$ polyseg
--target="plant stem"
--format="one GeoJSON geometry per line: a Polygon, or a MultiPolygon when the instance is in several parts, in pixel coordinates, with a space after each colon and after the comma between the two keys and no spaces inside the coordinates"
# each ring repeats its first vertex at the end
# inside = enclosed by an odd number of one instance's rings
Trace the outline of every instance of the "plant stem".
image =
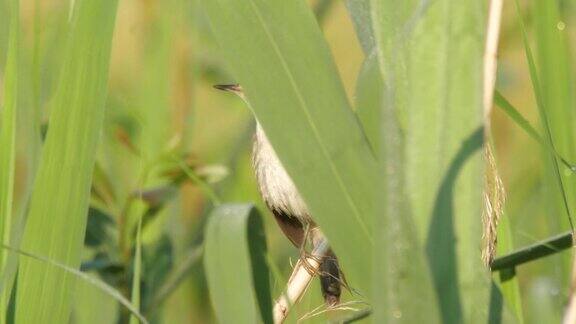
{"type": "Polygon", "coordinates": [[[498,271],[515,267],[521,264],[541,258],[569,248],[573,246],[573,240],[572,231],[567,232],[552,237],[523,248],[511,253],[495,259],[491,264],[490,267],[492,271],[498,271]]]}
{"type": "Polygon", "coordinates": [[[503,1],[501,0],[492,0],[490,3],[490,7],[486,41],[484,57],[484,114],[487,132],[490,130],[490,116],[492,111],[493,103],[494,87],[496,82],[497,60],[498,47],[503,1]]]}
{"type": "Polygon", "coordinates": [[[329,249],[328,243],[324,240],[315,247],[310,256],[308,256],[304,259],[300,259],[297,263],[288,282],[286,290],[275,303],[273,311],[274,323],[277,324],[282,323],[286,318],[290,310],[290,307],[296,303],[302,297],[314,276],[313,273],[317,272],[320,266],[321,261],[329,249]]]}

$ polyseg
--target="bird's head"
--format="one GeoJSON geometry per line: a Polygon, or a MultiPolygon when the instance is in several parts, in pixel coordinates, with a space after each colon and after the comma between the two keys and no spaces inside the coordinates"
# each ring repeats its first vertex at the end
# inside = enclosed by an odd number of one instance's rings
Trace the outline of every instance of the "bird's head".
{"type": "Polygon", "coordinates": [[[214,88],[220,90],[233,93],[244,99],[244,94],[242,88],[239,84],[221,84],[219,85],[214,85],[214,88]]]}

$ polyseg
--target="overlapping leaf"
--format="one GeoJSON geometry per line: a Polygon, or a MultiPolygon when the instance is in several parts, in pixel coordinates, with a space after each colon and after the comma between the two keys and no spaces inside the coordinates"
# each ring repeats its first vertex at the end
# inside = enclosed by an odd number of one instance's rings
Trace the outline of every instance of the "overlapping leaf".
{"type": "MultiPolygon", "coordinates": [[[[83,237],[85,230],[90,192],[90,186],[96,151],[104,113],[112,32],[114,26],[117,1],[76,1],[68,33],[65,64],[60,75],[60,80],[51,109],[50,124],[30,204],[30,209],[21,249],[76,269],[80,264],[80,253],[83,247],[83,237]]],[[[21,257],[18,279],[18,289],[16,303],[16,323],[66,323],[69,319],[73,288],[70,275],[58,268],[21,257]]]]}
{"type": "Polygon", "coordinates": [[[266,243],[260,216],[254,206],[245,204],[227,204],[217,207],[211,214],[206,233],[204,264],[210,290],[213,307],[220,323],[272,323],[272,300],[270,293],[268,269],[266,265],[266,243]]]}
{"type": "Polygon", "coordinates": [[[371,270],[371,256],[365,251],[371,251],[373,238],[371,230],[374,212],[373,192],[377,170],[376,162],[360,126],[350,107],[329,50],[311,11],[304,1],[262,0],[235,1],[230,0],[205,0],[204,4],[215,36],[221,46],[224,56],[241,84],[257,118],[262,125],[282,162],[309,206],[312,215],[327,236],[335,252],[340,255],[341,262],[350,284],[365,296],[370,286],[366,272],[371,270]]]}

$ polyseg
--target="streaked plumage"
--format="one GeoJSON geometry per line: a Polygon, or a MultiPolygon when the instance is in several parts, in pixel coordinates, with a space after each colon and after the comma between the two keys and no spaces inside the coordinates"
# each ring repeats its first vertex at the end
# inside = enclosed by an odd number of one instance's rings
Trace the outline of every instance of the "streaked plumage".
{"type": "MultiPolygon", "coordinates": [[[[310,215],[309,209],[299,193],[295,185],[283,166],[267,137],[262,127],[257,122],[252,154],[252,162],[259,189],[263,199],[267,206],[273,213],[282,231],[295,246],[301,248],[304,244],[305,230],[310,228],[309,237],[314,245],[322,235],[310,215]]],[[[330,252],[320,266],[321,289],[327,305],[334,305],[338,303],[341,291],[341,274],[336,257],[330,252]]],[[[239,85],[220,85],[215,88],[236,93],[245,99],[239,85]]]]}
{"type": "Polygon", "coordinates": [[[309,210],[296,188],[292,180],[287,173],[282,165],[259,123],[257,123],[252,154],[253,167],[262,197],[270,209],[281,211],[296,218],[303,224],[312,224],[313,222],[309,215],[309,210]]]}

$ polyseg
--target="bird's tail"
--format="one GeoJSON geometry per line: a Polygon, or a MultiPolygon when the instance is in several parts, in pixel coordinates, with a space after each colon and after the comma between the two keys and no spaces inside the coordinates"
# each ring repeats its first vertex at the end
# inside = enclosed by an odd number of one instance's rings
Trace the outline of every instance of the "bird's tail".
{"type": "Polygon", "coordinates": [[[340,297],[342,288],[342,284],[344,281],[343,275],[340,269],[337,258],[331,250],[326,256],[322,262],[320,266],[320,274],[321,288],[324,299],[327,306],[333,306],[337,305],[340,301],[340,297]]]}

